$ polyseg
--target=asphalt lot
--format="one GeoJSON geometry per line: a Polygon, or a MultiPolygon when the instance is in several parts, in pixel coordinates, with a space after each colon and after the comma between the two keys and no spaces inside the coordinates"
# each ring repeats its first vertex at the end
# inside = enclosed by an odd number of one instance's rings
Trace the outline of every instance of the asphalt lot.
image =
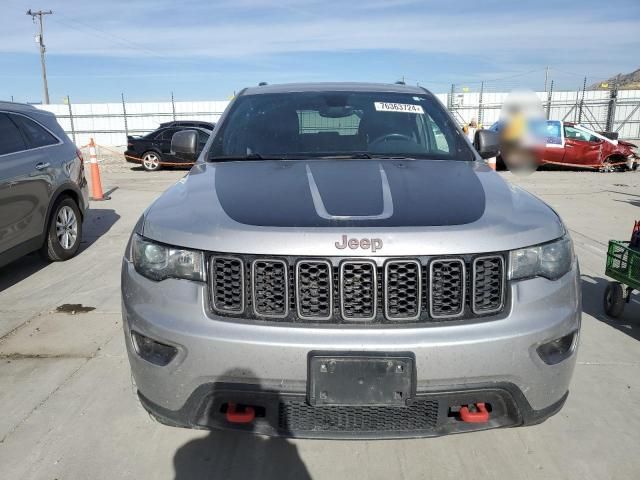
{"type": "Polygon", "coordinates": [[[325,441],[269,439],[242,434],[183,430],[163,426],[152,421],[137,403],[132,388],[121,328],[119,279],[121,257],[130,232],[143,209],[185,171],[162,171],[151,174],[123,165],[102,172],[105,189],[115,188],[110,201],[93,203],[85,225],[85,236],[80,255],[65,263],[45,264],[32,254],[0,270],[0,479],[140,479],[259,478],[378,479],[429,478],[556,479],[640,479],[640,412],[640,298],[637,294],[620,321],[609,321],[602,311],[606,243],[609,238],[628,239],[634,219],[640,218],[640,173],[539,172],[525,178],[503,175],[545,199],[562,215],[573,236],[583,275],[583,327],[579,357],[568,402],[560,413],[540,426],[482,432],[431,439],[391,441],[325,441]],[[93,310],[77,307],[57,308],[66,304],[80,304],[93,310]]]}

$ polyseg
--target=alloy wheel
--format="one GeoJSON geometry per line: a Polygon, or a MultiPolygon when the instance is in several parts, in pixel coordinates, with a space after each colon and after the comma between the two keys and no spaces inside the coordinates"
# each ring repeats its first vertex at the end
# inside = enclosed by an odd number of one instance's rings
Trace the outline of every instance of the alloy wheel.
{"type": "Polygon", "coordinates": [[[154,153],[148,153],[144,155],[143,160],[143,164],[145,169],[150,170],[156,170],[159,168],[160,162],[158,155],[154,153]]]}
{"type": "Polygon", "coordinates": [[[78,223],[76,215],[72,208],[65,205],[58,212],[56,219],[56,234],[59,244],[66,250],[71,249],[75,244],[78,234],[78,223]]]}

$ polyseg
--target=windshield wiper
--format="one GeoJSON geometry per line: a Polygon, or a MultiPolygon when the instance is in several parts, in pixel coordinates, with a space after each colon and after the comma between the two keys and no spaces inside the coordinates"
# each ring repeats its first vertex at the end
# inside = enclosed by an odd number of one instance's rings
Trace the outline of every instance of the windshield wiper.
{"type": "Polygon", "coordinates": [[[420,158],[418,157],[410,156],[398,154],[379,154],[367,152],[354,152],[352,153],[342,153],[330,154],[319,156],[309,156],[310,159],[372,159],[395,160],[402,160],[420,158]]]}
{"type": "Polygon", "coordinates": [[[337,154],[318,156],[311,156],[308,158],[314,159],[318,158],[319,159],[369,159],[373,158],[369,153],[365,152],[353,152],[355,153],[343,154],[339,153],[337,154]]]}
{"type": "Polygon", "coordinates": [[[208,158],[208,161],[213,162],[235,161],[248,160],[294,160],[298,159],[302,160],[317,159],[379,159],[400,160],[417,158],[411,156],[391,154],[377,154],[362,151],[364,152],[352,152],[346,153],[338,152],[334,154],[327,154],[323,155],[309,154],[304,152],[279,155],[262,155],[258,153],[252,153],[245,155],[230,155],[212,156],[208,158]]]}
{"type": "Polygon", "coordinates": [[[216,161],[220,162],[225,161],[250,160],[280,159],[280,157],[265,157],[260,154],[256,153],[252,153],[245,155],[233,155],[211,156],[208,159],[208,161],[216,161]]]}

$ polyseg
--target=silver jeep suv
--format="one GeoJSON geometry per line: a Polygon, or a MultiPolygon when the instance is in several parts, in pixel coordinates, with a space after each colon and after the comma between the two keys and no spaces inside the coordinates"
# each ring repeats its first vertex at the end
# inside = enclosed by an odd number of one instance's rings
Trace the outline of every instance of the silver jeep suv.
{"type": "Polygon", "coordinates": [[[89,200],[82,155],[57,122],[53,114],[28,105],[9,102],[0,102],[0,267],[28,253],[40,249],[44,257],[51,261],[67,260],[78,252],[82,235],[82,222],[89,200]]]}
{"type": "MultiPolygon", "coordinates": [[[[267,85],[246,89],[232,101],[190,173],[165,192],[145,212],[135,228],[123,261],[122,290],[125,338],[138,395],[144,407],[163,424],[196,428],[237,428],[263,434],[303,437],[388,437],[425,436],[538,423],[559,411],[566,399],[576,357],[581,310],[578,266],[567,231],[557,214],[538,198],[505,182],[482,159],[496,154],[494,132],[479,131],[475,151],[440,102],[429,91],[408,85],[348,84],[267,85]]],[[[185,130],[174,135],[171,150],[186,156],[195,155],[197,135],[185,130]]]]}

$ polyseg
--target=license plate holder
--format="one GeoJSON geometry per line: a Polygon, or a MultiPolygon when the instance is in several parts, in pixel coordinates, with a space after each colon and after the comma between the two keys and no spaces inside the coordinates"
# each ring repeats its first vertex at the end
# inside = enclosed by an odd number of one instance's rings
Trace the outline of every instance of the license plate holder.
{"type": "Polygon", "coordinates": [[[313,405],[381,405],[404,406],[414,393],[414,359],[412,355],[383,355],[361,354],[340,355],[332,354],[313,354],[309,356],[308,375],[308,402],[313,405]]]}

